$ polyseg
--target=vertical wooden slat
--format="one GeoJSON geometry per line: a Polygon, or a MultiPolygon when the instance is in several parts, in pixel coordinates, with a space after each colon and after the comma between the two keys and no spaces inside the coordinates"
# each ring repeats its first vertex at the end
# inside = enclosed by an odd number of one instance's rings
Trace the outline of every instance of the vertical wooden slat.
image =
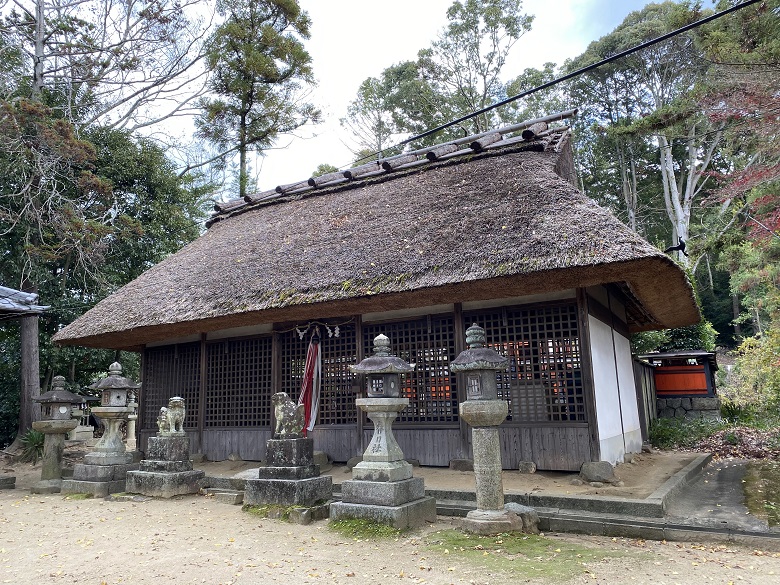
{"type": "Polygon", "coordinates": [[[199,412],[197,429],[199,441],[202,446],[203,443],[203,431],[205,427],[205,419],[207,407],[206,396],[206,388],[208,379],[206,347],[206,334],[205,332],[200,335],[200,345],[199,368],[200,372],[199,401],[200,407],[199,412]]]}
{"type": "Polygon", "coordinates": [[[592,355],[590,351],[591,338],[589,323],[588,297],[585,288],[578,288],[576,292],[579,318],[582,360],[582,372],[586,411],[589,428],[591,460],[596,461],[600,460],[600,451],[594,382],[592,355]]]}
{"type": "MultiPolygon", "coordinates": [[[[365,343],[362,315],[355,315],[356,362],[356,364],[365,358],[365,343]]],[[[362,410],[358,410],[356,420],[356,449],[360,451],[351,456],[361,455],[368,446],[364,439],[364,428],[366,419],[366,415],[362,410]]],[[[356,376],[353,382],[354,395],[357,397],[360,389],[361,378],[356,376]]]]}
{"type": "MultiPolygon", "coordinates": [[[[455,303],[453,308],[454,316],[454,320],[455,350],[456,356],[466,349],[465,336],[465,331],[466,327],[462,307],[462,303],[455,303]]],[[[469,425],[459,415],[460,438],[461,442],[460,447],[460,458],[470,458],[473,456],[472,451],[471,434],[469,425]]],[[[465,374],[461,373],[454,376],[457,400],[459,405],[467,399],[465,387],[465,374]]]]}

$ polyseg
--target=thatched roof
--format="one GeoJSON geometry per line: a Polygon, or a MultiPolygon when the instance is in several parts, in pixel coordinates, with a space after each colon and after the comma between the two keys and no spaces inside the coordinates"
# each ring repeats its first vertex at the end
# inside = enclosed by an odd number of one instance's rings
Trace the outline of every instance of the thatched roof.
{"type": "Polygon", "coordinates": [[[58,343],[113,348],[136,348],[144,344],[213,330],[275,322],[300,321],[430,305],[526,295],[617,282],[632,300],[630,330],[688,325],[700,319],[685,274],[668,258],[575,188],[568,131],[562,130],[520,141],[499,137],[500,146],[422,162],[382,173],[342,180],[338,176],[313,186],[300,184],[294,189],[221,206],[205,234],[107,298],[54,336],[58,343]]]}

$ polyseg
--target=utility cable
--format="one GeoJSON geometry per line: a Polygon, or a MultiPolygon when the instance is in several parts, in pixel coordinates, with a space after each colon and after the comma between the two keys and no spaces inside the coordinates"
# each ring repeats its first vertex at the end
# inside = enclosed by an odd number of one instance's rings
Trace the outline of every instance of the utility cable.
{"type": "MultiPolygon", "coordinates": [[[[533,88],[495,103],[480,110],[471,113],[410,138],[401,141],[395,146],[401,146],[420,139],[430,136],[455,125],[532,94],[586,73],[617,60],[674,37],[678,35],[713,21],[738,10],[765,0],[746,0],[746,1],[665,34],[590,65],[581,68],[533,88]]],[[[374,154],[381,154],[381,150],[374,154]]]]}

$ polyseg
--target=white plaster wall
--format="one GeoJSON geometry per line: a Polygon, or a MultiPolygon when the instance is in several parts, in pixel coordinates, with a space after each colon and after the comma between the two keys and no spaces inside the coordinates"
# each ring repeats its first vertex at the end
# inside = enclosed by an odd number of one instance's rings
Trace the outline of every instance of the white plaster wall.
{"type": "Polygon", "coordinates": [[[612,327],[589,315],[589,326],[590,330],[594,388],[596,401],[596,413],[601,454],[600,458],[613,464],[623,461],[624,450],[618,393],[618,377],[615,367],[615,357],[613,351],[612,327]]]}
{"type": "Polygon", "coordinates": [[[633,370],[633,364],[629,339],[615,331],[614,336],[618,370],[618,376],[623,418],[623,431],[625,435],[625,451],[635,453],[641,452],[642,442],[641,431],[633,370]]]}

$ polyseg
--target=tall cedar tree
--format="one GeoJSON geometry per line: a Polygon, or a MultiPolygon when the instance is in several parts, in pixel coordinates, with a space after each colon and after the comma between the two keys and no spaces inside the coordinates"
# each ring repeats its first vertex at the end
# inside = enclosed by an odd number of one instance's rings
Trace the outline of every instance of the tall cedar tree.
{"type": "Polygon", "coordinates": [[[318,122],[321,112],[305,100],[305,86],[314,84],[310,58],[300,39],[309,39],[310,20],[307,13],[301,10],[296,0],[218,0],[216,9],[225,19],[210,39],[208,49],[208,63],[211,73],[209,85],[215,97],[201,100],[202,113],[197,121],[198,135],[215,144],[220,152],[214,160],[224,160],[237,152],[239,156],[239,196],[246,196],[249,176],[247,154],[252,150],[259,153],[272,146],[279,135],[291,132],[308,122],[318,122]]]}

